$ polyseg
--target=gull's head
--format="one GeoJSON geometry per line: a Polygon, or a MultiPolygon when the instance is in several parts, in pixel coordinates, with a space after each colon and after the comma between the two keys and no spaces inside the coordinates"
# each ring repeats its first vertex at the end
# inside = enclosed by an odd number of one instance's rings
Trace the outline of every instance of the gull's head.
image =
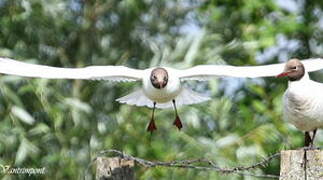
{"type": "Polygon", "coordinates": [[[286,64],[283,72],[276,77],[288,77],[289,81],[295,81],[299,80],[303,77],[305,73],[305,69],[303,64],[297,59],[290,59],[286,64]]]}
{"type": "Polygon", "coordinates": [[[150,79],[153,86],[158,89],[162,89],[163,88],[167,85],[168,81],[168,74],[166,70],[166,69],[158,67],[158,68],[153,69],[151,73],[150,79]]]}

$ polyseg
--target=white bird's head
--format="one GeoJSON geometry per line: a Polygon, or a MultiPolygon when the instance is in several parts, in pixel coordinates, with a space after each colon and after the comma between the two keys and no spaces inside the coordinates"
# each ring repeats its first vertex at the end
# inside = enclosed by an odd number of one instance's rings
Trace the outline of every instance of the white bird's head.
{"type": "Polygon", "coordinates": [[[284,70],[281,74],[277,75],[278,79],[280,77],[288,77],[289,81],[295,81],[299,80],[303,77],[305,73],[305,69],[303,64],[297,59],[290,59],[286,64],[284,70]]]}
{"type": "Polygon", "coordinates": [[[153,69],[151,73],[150,79],[153,86],[158,89],[162,89],[163,88],[167,85],[168,81],[168,74],[166,70],[166,69],[158,67],[158,68],[153,69]]]}

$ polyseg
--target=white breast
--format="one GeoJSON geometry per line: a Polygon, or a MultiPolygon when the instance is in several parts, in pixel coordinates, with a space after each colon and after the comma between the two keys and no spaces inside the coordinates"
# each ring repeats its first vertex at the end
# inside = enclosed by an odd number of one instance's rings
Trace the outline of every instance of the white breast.
{"type": "Polygon", "coordinates": [[[298,81],[289,82],[289,86],[285,93],[283,99],[284,103],[284,118],[296,127],[301,130],[306,131],[311,131],[318,128],[323,128],[323,84],[315,82],[308,79],[298,81]]]}
{"type": "Polygon", "coordinates": [[[176,71],[174,71],[170,68],[164,68],[167,70],[168,76],[168,82],[165,88],[159,89],[155,88],[151,83],[150,76],[153,69],[153,68],[148,71],[143,80],[143,91],[146,96],[153,101],[159,103],[165,103],[170,101],[174,99],[181,92],[182,88],[180,82],[180,78],[179,80],[177,73],[176,75],[176,71]]]}

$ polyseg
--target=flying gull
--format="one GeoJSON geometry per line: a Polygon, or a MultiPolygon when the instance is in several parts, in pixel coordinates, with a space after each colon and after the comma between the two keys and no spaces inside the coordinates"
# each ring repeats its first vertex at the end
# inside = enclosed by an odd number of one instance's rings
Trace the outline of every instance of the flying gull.
{"type": "MultiPolygon", "coordinates": [[[[192,80],[204,81],[210,78],[222,76],[249,78],[275,76],[282,71],[284,67],[284,63],[279,64],[256,66],[241,66],[219,65],[200,65],[190,68],[182,70],[166,67],[154,67],[142,70],[129,68],[122,66],[91,66],[80,68],[64,68],[26,63],[4,57],[0,58],[0,73],[19,76],[28,77],[54,79],[72,79],[95,80],[107,80],[120,82],[127,81],[142,81],[142,88],[116,100],[119,102],[139,106],[146,106],[153,109],[151,119],[147,127],[147,131],[152,132],[157,129],[154,119],[155,108],[167,108],[174,107],[175,113],[175,121],[172,123],[180,130],[183,125],[178,115],[176,106],[195,104],[209,100],[210,98],[195,92],[182,86],[181,81],[192,80]]],[[[302,61],[306,67],[308,72],[318,70],[323,68],[323,60],[319,59],[309,59],[302,61]]]]}

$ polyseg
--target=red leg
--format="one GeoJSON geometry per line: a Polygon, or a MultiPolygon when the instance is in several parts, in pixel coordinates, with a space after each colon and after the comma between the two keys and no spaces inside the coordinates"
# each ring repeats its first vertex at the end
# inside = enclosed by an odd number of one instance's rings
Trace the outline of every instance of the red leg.
{"type": "Polygon", "coordinates": [[[174,123],[173,121],[173,125],[174,125],[180,130],[183,126],[181,121],[178,115],[176,106],[175,101],[176,100],[173,100],[174,110],[175,108],[175,113],[176,117],[174,123]]]}
{"type": "Polygon", "coordinates": [[[157,130],[157,129],[154,119],[154,115],[156,102],[154,102],[153,110],[151,119],[147,128],[147,131],[151,133],[153,133],[153,131],[157,130]]]}

